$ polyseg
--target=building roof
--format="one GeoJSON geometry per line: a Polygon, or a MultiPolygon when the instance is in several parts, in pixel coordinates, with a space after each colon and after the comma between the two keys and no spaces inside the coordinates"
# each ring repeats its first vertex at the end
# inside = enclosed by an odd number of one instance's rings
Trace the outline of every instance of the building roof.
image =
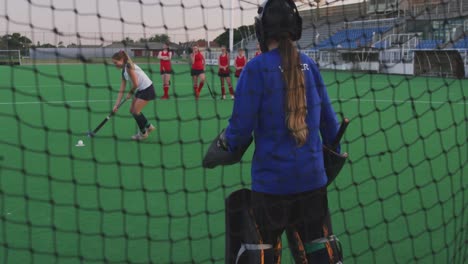
{"type": "MultiPolygon", "coordinates": [[[[119,42],[115,42],[111,44],[106,46],[108,48],[126,48],[134,50],[142,49],[145,50],[161,50],[163,47],[164,43],[156,42],[134,42],[125,44],[120,41],[119,42]]],[[[172,43],[169,44],[170,49],[178,49],[179,45],[172,43]]]]}

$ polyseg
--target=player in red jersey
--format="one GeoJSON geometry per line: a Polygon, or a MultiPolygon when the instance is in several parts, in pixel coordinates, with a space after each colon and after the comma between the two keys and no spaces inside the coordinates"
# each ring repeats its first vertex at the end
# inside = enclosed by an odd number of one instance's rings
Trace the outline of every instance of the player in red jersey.
{"type": "Polygon", "coordinates": [[[261,54],[262,53],[260,47],[259,43],[257,43],[256,48],[255,57],[261,54]]]}
{"type": "Polygon", "coordinates": [[[199,95],[204,84],[205,78],[205,73],[204,69],[205,65],[205,60],[203,54],[199,51],[199,47],[195,44],[192,48],[192,54],[190,55],[192,67],[191,65],[191,74],[193,82],[193,87],[196,99],[198,99],[199,95]],[[200,79],[200,81],[198,84],[198,79],[200,79]]]}
{"type": "Polygon", "coordinates": [[[244,50],[241,48],[238,49],[238,54],[235,60],[235,69],[236,67],[235,76],[237,78],[239,78],[240,75],[242,70],[246,64],[247,60],[245,56],[244,55],[244,50]]]}
{"type": "Polygon", "coordinates": [[[158,59],[160,59],[160,73],[163,81],[163,85],[164,95],[160,98],[163,99],[169,99],[169,95],[168,92],[170,84],[170,79],[173,72],[171,64],[172,53],[169,49],[168,43],[163,45],[163,50],[161,50],[158,54],[158,59]]]}
{"type": "Polygon", "coordinates": [[[218,67],[219,65],[218,76],[220,77],[221,85],[222,96],[221,99],[223,100],[226,98],[225,93],[225,79],[228,85],[231,97],[231,99],[234,99],[234,91],[232,85],[230,74],[231,74],[230,67],[230,57],[225,46],[221,46],[221,53],[218,60],[218,67]]]}

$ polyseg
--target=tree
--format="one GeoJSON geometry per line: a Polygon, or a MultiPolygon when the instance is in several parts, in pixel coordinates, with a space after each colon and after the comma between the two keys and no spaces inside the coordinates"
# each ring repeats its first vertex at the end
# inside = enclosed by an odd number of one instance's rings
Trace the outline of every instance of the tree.
{"type": "Polygon", "coordinates": [[[121,43],[124,43],[122,44],[127,45],[136,42],[128,37],[124,37],[126,38],[122,40],[121,43]]]}
{"type": "MultiPolygon", "coordinates": [[[[250,25],[252,26],[242,26],[236,29],[234,29],[234,43],[238,42],[250,36],[255,33],[255,29],[254,25],[250,25]]],[[[224,32],[214,39],[214,41],[218,43],[220,45],[225,45],[227,48],[229,45],[229,29],[226,29],[225,32],[224,32]]]]}
{"type": "Polygon", "coordinates": [[[185,52],[187,54],[193,53],[192,52],[192,46],[198,42],[195,40],[191,40],[187,42],[179,42],[179,46],[178,53],[179,55],[185,52]]]}
{"type": "Polygon", "coordinates": [[[158,34],[154,35],[155,36],[149,38],[148,41],[149,42],[154,42],[165,43],[170,42],[170,37],[166,34],[158,34]]]}
{"type": "Polygon", "coordinates": [[[46,44],[43,44],[39,46],[36,47],[40,48],[56,48],[56,46],[49,43],[44,43],[46,44]]]}
{"type": "Polygon", "coordinates": [[[37,44],[29,46],[32,48],[55,48],[57,47],[49,43],[46,43],[42,44],[38,41],[37,40],[37,44]]]}
{"type": "Polygon", "coordinates": [[[7,34],[0,37],[0,49],[19,50],[20,50],[22,54],[25,54],[28,50],[32,43],[30,39],[25,36],[23,36],[19,33],[15,33],[11,34],[7,34]]]}

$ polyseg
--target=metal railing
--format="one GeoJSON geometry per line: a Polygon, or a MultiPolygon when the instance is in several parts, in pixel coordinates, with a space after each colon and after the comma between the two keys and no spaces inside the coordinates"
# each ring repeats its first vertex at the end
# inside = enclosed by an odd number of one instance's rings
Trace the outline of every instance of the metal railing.
{"type": "Polygon", "coordinates": [[[345,26],[345,28],[349,29],[356,28],[380,27],[393,27],[401,22],[402,18],[385,18],[387,19],[382,19],[364,20],[360,21],[344,22],[345,26]]]}
{"type": "MultiPolygon", "coordinates": [[[[419,32],[417,33],[392,34],[386,36],[380,40],[378,40],[374,39],[375,43],[374,44],[375,47],[379,47],[381,44],[380,48],[384,49],[388,49],[394,47],[400,47],[408,49],[415,48],[419,43],[419,37],[423,34],[419,32]]],[[[374,36],[378,37],[377,35],[374,36]]]]}
{"type": "MultiPolygon", "coordinates": [[[[443,1],[437,0],[432,0],[434,1],[418,4],[414,4],[410,6],[404,11],[406,15],[415,17],[420,16],[431,16],[431,18],[446,18],[452,14],[452,17],[461,14],[463,10],[458,1],[453,1],[447,0],[443,1]]],[[[465,1],[467,0],[462,0],[465,1]]]]}

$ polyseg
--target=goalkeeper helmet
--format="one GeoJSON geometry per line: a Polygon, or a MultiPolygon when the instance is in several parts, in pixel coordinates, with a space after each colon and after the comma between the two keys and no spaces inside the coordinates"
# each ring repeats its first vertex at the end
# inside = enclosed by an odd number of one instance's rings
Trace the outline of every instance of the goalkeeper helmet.
{"type": "Polygon", "coordinates": [[[255,18],[255,29],[257,38],[262,52],[268,51],[267,44],[267,40],[277,38],[282,34],[289,33],[291,40],[296,41],[301,38],[302,30],[302,19],[293,0],[265,0],[258,8],[258,14],[255,18]]]}

